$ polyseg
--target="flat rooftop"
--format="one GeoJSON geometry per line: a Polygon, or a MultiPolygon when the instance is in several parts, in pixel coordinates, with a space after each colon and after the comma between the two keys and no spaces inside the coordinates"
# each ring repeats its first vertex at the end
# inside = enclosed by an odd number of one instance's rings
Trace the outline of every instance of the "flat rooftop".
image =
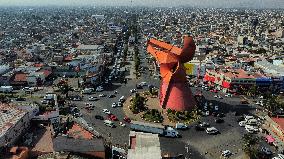
{"type": "Polygon", "coordinates": [[[7,104],[0,103],[0,137],[1,137],[12,127],[22,118],[24,117],[24,116],[27,112],[24,111],[16,108],[17,107],[7,104]]]}
{"type": "Polygon", "coordinates": [[[136,159],[158,159],[162,158],[161,155],[161,151],[159,138],[157,134],[146,133],[138,132],[131,131],[129,136],[130,136],[131,149],[128,150],[128,154],[127,158],[136,159]]]}

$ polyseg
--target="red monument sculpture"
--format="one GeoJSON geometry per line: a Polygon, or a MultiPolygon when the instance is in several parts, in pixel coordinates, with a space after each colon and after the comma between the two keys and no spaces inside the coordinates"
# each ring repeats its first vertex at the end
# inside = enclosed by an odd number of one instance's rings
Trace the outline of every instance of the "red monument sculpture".
{"type": "Polygon", "coordinates": [[[184,40],[184,44],[183,49],[164,42],[154,39],[150,39],[148,42],[147,50],[151,55],[155,57],[160,66],[160,72],[162,79],[160,90],[160,104],[163,109],[170,109],[178,111],[183,111],[191,109],[196,106],[196,102],[192,94],[191,90],[187,84],[186,73],[183,63],[190,61],[193,57],[195,52],[196,47],[194,43],[193,38],[185,35],[184,40]]]}

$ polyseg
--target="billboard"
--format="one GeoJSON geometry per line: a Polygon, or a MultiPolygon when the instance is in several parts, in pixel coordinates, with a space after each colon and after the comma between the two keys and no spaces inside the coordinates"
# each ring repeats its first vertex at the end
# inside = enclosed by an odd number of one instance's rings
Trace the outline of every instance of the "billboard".
{"type": "Polygon", "coordinates": [[[205,66],[206,65],[200,65],[200,66],[196,64],[190,63],[185,63],[184,65],[186,72],[187,75],[191,75],[198,76],[199,72],[200,74],[200,76],[205,76],[206,71],[205,66]]]}

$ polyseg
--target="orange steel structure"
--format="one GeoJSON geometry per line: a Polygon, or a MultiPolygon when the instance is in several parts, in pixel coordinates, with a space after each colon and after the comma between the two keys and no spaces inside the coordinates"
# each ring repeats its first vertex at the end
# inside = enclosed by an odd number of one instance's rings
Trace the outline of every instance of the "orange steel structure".
{"type": "Polygon", "coordinates": [[[148,42],[147,51],[156,58],[160,65],[160,72],[162,79],[160,90],[160,104],[163,109],[169,109],[180,111],[188,110],[196,106],[196,102],[192,94],[191,90],[187,84],[186,73],[183,63],[190,61],[193,57],[195,52],[196,47],[194,43],[193,38],[185,35],[184,40],[184,44],[183,49],[164,42],[154,39],[150,39],[148,42]]]}

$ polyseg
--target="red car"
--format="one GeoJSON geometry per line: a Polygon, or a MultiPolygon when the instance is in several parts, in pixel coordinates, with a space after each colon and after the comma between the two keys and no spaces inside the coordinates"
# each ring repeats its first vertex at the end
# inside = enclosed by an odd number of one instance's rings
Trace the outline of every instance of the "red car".
{"type": "Polygon", "coordinates": [[[118,121],[117,117],[114,115],[112,114],[108,116],[109,119],[113,121],[118,121]]]}
{"type": "Polygon", "coordinates": [[[128,123],[132,122],[131,121],[128,117],[124,117],[124,119],[123,120],[128,123]]]}

